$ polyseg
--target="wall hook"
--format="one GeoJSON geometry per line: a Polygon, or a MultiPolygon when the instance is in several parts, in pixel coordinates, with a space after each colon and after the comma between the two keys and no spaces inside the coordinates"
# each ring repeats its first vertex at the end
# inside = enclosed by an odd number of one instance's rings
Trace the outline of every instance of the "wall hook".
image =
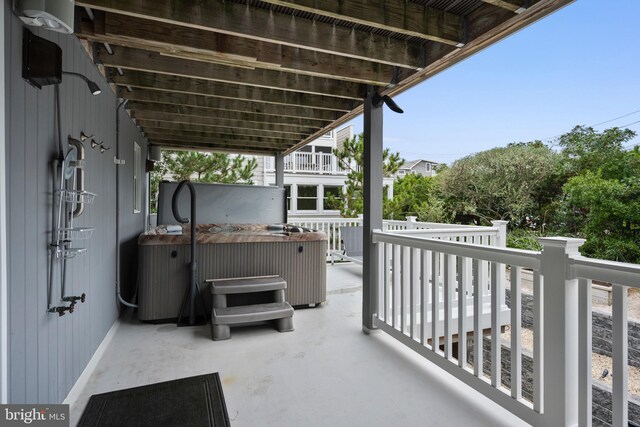
{"type": "Polygon", "coordinates": [[[88,135],[83,132],[85,131],[81,131],[80,136],[80,140],[83,142],[88,139],[91,138],[93,138],[94,135],[88,135]]]}
{"type": "Polygon", "coordinates": [[[101,146],[100,150],[101,154],[105,152],[106,151],[108,151],[112,148],[110,147],[105,147],[103,144],[105,143],[101,143],[100,146],[101,146]]]}
{"type": "Polygon", "coordinates": [[[94,140],[96,139],[91,139],[91,148],[94,149],[98,146],[102,146],[102,143],[99,143],[94,140]]]}

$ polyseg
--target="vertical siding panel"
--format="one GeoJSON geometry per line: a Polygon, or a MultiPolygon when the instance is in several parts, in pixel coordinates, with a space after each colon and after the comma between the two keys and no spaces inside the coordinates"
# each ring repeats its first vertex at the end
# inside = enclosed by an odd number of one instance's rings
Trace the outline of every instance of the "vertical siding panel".
{"type": "MultiPolygon", "coordinates": [[[[9,139],[9,156],[8,220],[10,224],[8,228],[9,262],[10,269],[9,274],[9,306],[18,311],[9,315],[9,345],[12,350],[10,357],[10,390],[14,401],[23,403],[26,399],[26,335],[24,331],[25,317],[27,313],[25,295],[25,260],[27,255],[25,245],[25,230],[26,226],[23,213],[25,205],[25,170],[24,166],[25,150],[25,84],[11,85],[9,90],[10,102],[10,111],[11,135],[9,139]]],[[[12,58],[21,58],[22,26],[13,19],[12,24],[10,53],[12,58]]],[[[14,81],[21,78],[21,64],[16,61],[9,61],[11,80],[14,81]]]]}
{"type": "MultiPolygon", "coordinates": [[[[47,399],[51,402],[57,401],[59,385],[59,357],[60,337],[61,335],[58,321],[53,314],[48,314],[46,317],[49,327],[49,348],[47,352],[49,360],[49,381],[47,393],[47,399]]],[[[51,139],[47,142],[51,148],[47,149],[39,149],[50,153],[49,160],[49,166],[46,176],[46,187],[52,191],[52,183],[54,171],[51,164],[51,160],[57,156],[57,147],[55,144],[57,137],[55,119],[55,113],[56,109],[55,102],[54,87],[46,88],[49,94],[51,114],[49,121],[51,139]]],[[[51,231],[51,215],[55,205],[52,192],[47,197],[46,203],[50,203],[49,208],[47,225],[44,229],[48,238],[51,231]]],[[[57,289],[55,285],[51,285],[51,301],[52,305],[57,304],[57,289]]],[[[50,40],[59,44],[59,35],[56,33],[50,36],[50,40]]],[[[54,270],[54,284],[58,282],[56,273],[54,270]]]]}
{"type": "MultiPolygon", "coordinates": [[[[37,222],[37,207],[39,198],[37,180],[37,174],[33,167],[37,158],[38,144],[37,124],[38,110],[25,116],[24,167],[25,201],[23,214],[26,226],[24,230],[24,242],[37,242],[37,233],[34,226],[37,222]]],[[[35,259],[38,252],[26,251],[24,276],[25,302],[25,330],[38,330],[38,320],[37,291],[38,285],[35,259]]],[[[27,334],[25,338],[26,396],[26,402],[32,402],[37,400],[38,372],[37,348],[38,334],[27,334]]],[[[30,87],[25,88],[25,110],[31,110],[33,105],[37,105],[37,89],[30,87]]]]}
{"type": "MultiPolygon", "coordinates": [[[[53,132],[52,127],[53,107],[52,87],[38,91],[38,144],[44,148],[37,150],[36,156],[37,160],[36,167],[33,173],[37,174],[38,192],[39,201],[37,211],[37,221],[35,225],[38,236],[37,243],[40,248],[47,248],[49,238],[51,204],[50,200],[50,151],[49,146],[53,147],[53,132]]],[[[37,277],[38,299],[37,303],[38,331],[45,331],[38,334],[38,392],[37,401],[42,402],[48,399],[50,375],[49,358],[54,353],[50,351],[50,327],[51,323],[46,312],[47,306],[48,254],[46,250],[37,250],[37,277]]]]}

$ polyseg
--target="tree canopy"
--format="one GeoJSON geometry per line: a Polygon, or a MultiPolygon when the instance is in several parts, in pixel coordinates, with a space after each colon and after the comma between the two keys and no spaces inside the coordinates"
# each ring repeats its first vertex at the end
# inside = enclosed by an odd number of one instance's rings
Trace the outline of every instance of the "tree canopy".
{"type": "MultiPolygon", "coordinates": [[[[363,179],[363,174],[364,136],[362,133],[344,141],[343,146],[339,149],[334,149],[333,153],[337,158],[340,165],[343,169],[348,171],[345,187],[341,198],[336,198],[332,196],[327,197],[327,202],[332,206],[338,206],[343,216],[348,217],[353,217],[363,212],[363,201],[362,197],[363,179]]],[[[404,161],[400,157],[399,153],[391,153],[388,149],[384,149],[383,154],[383,173],[385,177],[389,177],[396,173],[404,161]]],[[[382,194],[386,195],[386,191],[382,194]]]]}
{"type": "Polygon", "coordinates": [[[225,153],[185,151],[168,151],[162,151],[162,160],[156,164],[151,174],[151,211],[155,212],[157,204],[157,194],[159,181],[169,178],[178,181],[189,179],[195,182],[218,183],[228,183],[253,184],[252,178],[253,172],[257,166],[256,158],[246,158],[240,155],[236,156],[231,156],[225,153]]]}
{"type": "Polygon", "coordinates": [[[450,168],[443,170],[440,175],[441,191],[445,198],[448,208],[452,210],[459,221],[486,224],[491,220],[502,219],[518,225],[538,221],[546,216],[546,210],[550,202],[560,191],[559,187],[551,188],[559,171],[560,157],[554,151],[539,142],[524,144],[513,144],[506,147],[487,150],[455,161],[450,168]]]}

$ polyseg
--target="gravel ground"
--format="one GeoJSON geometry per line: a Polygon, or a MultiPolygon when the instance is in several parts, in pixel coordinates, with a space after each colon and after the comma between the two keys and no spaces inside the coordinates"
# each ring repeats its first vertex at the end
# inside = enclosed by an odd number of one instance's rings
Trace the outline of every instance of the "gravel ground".
{"type": "MultiPolygon", "coordinates": [[[[612,384],[612,358],[595,353],[592,353],[592,377],[610,385],[612,384]],[[602,373],[606,369],[610,372],[606,377],[602,378],[602,373]]],[[[628,295],[628,317],[640,322],[640,289],[630,289],[628,295]]],[[[628,392],[640,397],[640,368],[628,366],[628,392]]],[[[523,349],[533,350],[533,330],[523,328],[521,340],[523,349]]],[[[594,296],[592,303],[593,308],[599,311],[611,314],[612,307],[608,305],[606,300],[602,298],[598,298],[594,296]]],[[[532,293],[533,289],[532,278],[532,272],[524,270],[522,273],[522,290],[528,293],[532,293]]],[[[508,329],[502,336],[505,341],[510,340],[510,332],[508,329]]],[[[509,271],[507,270],[506,286],[508,287],[510,283],[509,278],[509,271]]]]}
{"type": "MultiPolygon", "coordinates": [[[[592,377],[611,386],[612,384],[612,359],[609,357],[594,353],[592,353],[592,377]],[[610,372],[606,377],[602,378],[602,372],[606,369],[610,372]]],[[[640,396],[640,368],[629,366],[628,369],[628,392],[637,396],[640,396]]],[[[521,336],[522,348],[532,352],[533,346],[533,330],[523,328],[521,336]]],[[[511,336],[510,330],[507,327],[507,331],[501,335],[502,341],[506,343],[510,342],[511,336]]]]}

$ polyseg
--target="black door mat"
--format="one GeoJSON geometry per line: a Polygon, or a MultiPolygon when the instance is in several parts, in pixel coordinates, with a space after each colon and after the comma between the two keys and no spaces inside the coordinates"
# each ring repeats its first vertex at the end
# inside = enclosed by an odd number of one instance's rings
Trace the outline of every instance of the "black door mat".
{"type": "Polygon", "coordinates": [[[125,426],[138,427],[151,426],[155,427],[166,426],[229,426],[230,424],[218,373],[213,373],[116,391],[100,394],[92,395],[77,426],[125,426]]]}

